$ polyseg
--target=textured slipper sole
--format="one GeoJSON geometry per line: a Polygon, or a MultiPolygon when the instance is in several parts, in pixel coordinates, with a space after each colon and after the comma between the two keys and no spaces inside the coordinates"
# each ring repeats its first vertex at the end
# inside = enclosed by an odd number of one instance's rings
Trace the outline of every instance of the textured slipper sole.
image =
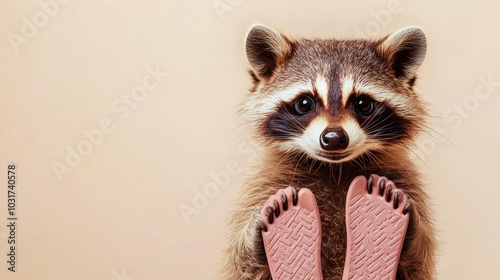
{"type": "Polygon", "coordinates": [[[273,280],[282,280],[301,279],[322,280],[321,259],[321,224],[319,212],[314,196],[309,189],[302,189],[297,193],[290,187],[286,189],[278,191],[275,195],[271,196],[264,206],[261,213],[263,219],[267,227],[267,231],[262,232],[263,239],[268,262],[273,280]],[[295,198],[296,205],[293,204],[295,198]]]}
{"type": "Polygon", "coordinates": [[[358,280],[362,279],[379,280],[395,280],[399,259],[409,220],[409,213],[403,214],[403,208],[408,207],[407,198],[403,191],[396,188],[394,184],[383,177],[372,175],[368,183],[364,176],[358,176],[352,182],[348,192],[346,206],[347,244],[346,262],[344,270],[343,280],[358,280]]]}

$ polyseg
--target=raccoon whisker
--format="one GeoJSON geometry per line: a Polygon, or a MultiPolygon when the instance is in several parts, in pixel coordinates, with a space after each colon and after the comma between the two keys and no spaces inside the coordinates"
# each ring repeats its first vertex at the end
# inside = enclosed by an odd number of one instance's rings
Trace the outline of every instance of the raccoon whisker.
{"type": "Polygon", "coordinates": [[[396,140],[400,139],[401,137],[401,135],[397,134],[384,134],[380,133],[378,134],[374,134],[374,136],[381,139],[385,141],[396,140]]]}
{"type": "Polygon", "coordinates": [[[342,181],[341,180],[342,172],[342,168],[343,166],[342,161],[339,165],[339,175],[338,182],[342,181]]]}
{"type": "Polygon", "coordinates": [[[329,180],[336,182],[338,182],[336,178],[335,179],[336,170],[337,172],[340,165],[339,163],[328,163],[328,176],[329,180]]]}
{"type": "Polygon", "coordinates": [[[357,163],[359,160],[359,164],[362,169],[366,171],[367,167],[367,160],[368,160],[365,155],[361,155],[361,156],[355,159],[357,163]]]}
{"type": "MultiPolygon", "coordinates": [[[[288,110],[287,109],[287,114],[283,114],[284,117],[289,121],[293,123],[303,130],[307,129],[304,126],[298,122],[292,113],[288,110]]],[[[279,101],[279,106],[285,106],[286,104],[286,102],[281,99],[279,101]]]]}
{"type": "Polygon", "coordinates": [[[234,149],[240,145],[250,140],[252,138],[248,138],[244,139],[235,144],[230,146],[226,149],[224,151],[225,153],[230,151],[234,149]]]}
{"type": "Polygon", "coordinates": [[[317,173],[320,169],[322,166],[322,161],[317,159],[318,158],[312,158],[311,156],[311,162],[309,168],[309,173],[312,174],[317,174],[317,173]],[[314,169],[314,172],[313,169],[317,164],[318,168],[314,169]]]}
{"type": "Polygon", "coordinates": [[[417,147],[418,146],[416,142],[414,141],[416,140],[410,137],[409,136],[409,134],[405,134],[410,138],[409,139],[411,142],[413,146],[417,147]]]}
{"type": "Polygon", "coordinates": [[[418,154],[413,151],[413,149],[412,149],[403,142],[398,143],[403,146],[410,152],[420,160],[420,162],[422,162],[425,166],[429,168],[429,167],[425,162],[418,154]]]}
{"type": "MultiPolygon", "coordinates": [[[[371,152],[369,151],[367,151],[365,152],[356,159],[359,160],[362,168],[364,169],[362,170],[366,170],[367,166],[369,166],[372,162],[376,161],[375,160],[371,154],[371,152]]],[[[379,166],[379,168],[381,168],[380,165],[379,166]]],[[[378,166],[378,163],[376,163],[377,164],[378,166]]]]}
{"type": "MultiPolygon", "coordinates": [[[[269,165],[273,164],[272,160],[271,162],[270,162],[264,166],[258,171],[255,173],[259,174],[266,170],[268,170],[269,165]]],[[[260,145],[262,145],[267,141],[262,141],[256,149],[257,150],[260,145]]],[[[277,169],[278,168],[275,168],[275,172],[277,169]]],[[[288,156],[283,157],[285,158],[288,156]]]]}
{"type": "Polygon", "coordinates": [[[318,159],[318,167],[314,173],[315,174],[317,174],[320,170],[325,164],[323,161],[319,161],[318,159]]]}
{"type": "MultiPolygon", "coordinates": [[[[366,127],[365,130],[367,134],[373,134],[380,137],[381,136],[392,136],[401,137],[401,135],[396,133],[387,133],[383,132],[384,130],[389,128],[392,127],[395,123],[393,122],[391,122],[384,125],[380,127],[366,127]]],[[[380,122],[384,122],[387,118],[391,116],[392,114],[385,119],[380,122]]]]}
{"type": "Polygon", "coordinates": [[[413,180],[413,173],[408,170],[406,166],[393,155],[390,153],[384,150],[379,150],[379,152],[381,152],[387,155],[388,156],[393,158],[395,162],[396,162],[407,171],[408,175],[412,177],[413,180]]]}
{"type": "Polygon", "coordinates": [[[279,132],[283,134],[281,135],[274,135],[272,138],[276,140],[290,140],[291,138],[300,137],[300,135],[295,134],[289,131],[283,130],[285,129],[274,128],[273,131],[275,132],[279,132]]]}
{"type": "Polygon", "coordinates": [[[375,118],[371,117],[369,118],[368,118],[361,123],[361,127],[364,127],[366,131],[367,130],[371,130],[374,127],[375,123],[375,121],[374,123],[375,118]]]}
{"type": "MultiPolygon", "coordinates": [[[[297,156],[290,153],[286,153],[283,157],[282,155],[279,161],[277,165],[276,163],[275,169],[275,173],[274,173],[276,176],[276,172],[279,170],[283,170],[283,168],[279,168],[280,165],[286,161],[288,161],[291,157],[296,158],[297,156]]],[[[295,171],[292,175],[292,180],[291,180],[292,182],[295,176],[295,171]]]]}
{"type": "Polygon", "coordinates": [[[368,163],[370,163],[366,161],[368,161],[365,156],[361,156],[363,157],[360,157],[360,160],[363,166],[364,167],[362,167],[364,171],[366,171],[368,167],[368,163]]]}
{"type": "Polygon", "coordinates": [[[395,112],[392,112],[383,119],[378,122],[382,123],[384,122],[388,119],[389,119],[394,116],[395,112]]]}
{"type": "Polygon", "coordinates": [[[259,170],[255,173],[259,174],[263,172],[263,171],[267,170],[268,166],[271,165],[272,162],[270,162],[264,166],[259,170]]]}
{"type": "Polygon", "coordinates": [[[378,120],[375,116],[383,109],[380,108],[376,111],[360,125],[363,127],[364,125],[366,130],[370,130],[378,123],[382,123],[394,115],[394,112],[390,112],[392,113],[390,114],[383,119],[382,120],[378,120]]]}
{"type": "Polygon", "coordinates": [[[389,128],[384,126],[379,129],[370,131],[366,131],[367,134],[372,135],[372,137],[378,138],[382,140],[390,140],[402,138],[402,136],[409,136],[403,132],[398,133],[392,132],[384,132],[383,130],[389,128]]]}
{"type": "Polygon", "coordinates": [[[314,166],[317,162],[317,160],[313,158],[310,165],[309,166],[309,172],[310,174],[315,174],[316,172],[316,171],[313,173],[312,170],[314,166]]]}
{"type": "Polygon", "coordinates": [[[329,178],[328,176],[329,180],[330,178],[334,178],[334,166],[336,165],[332,164],[328,164],[328,174],[329,178]]]}
{"type": "MultiPolygon", "coordinates": [[[[228,152],[234,149],[240,145],[246,142],[250,142],[254,141],[255,137],[255,136],[251,137],[250,137],[243,139],[237,143],[231,146],[225,150],[224,151],[224,152],[228,152]]],[[[260,146],[266,142],[266,140],[261,140],[254,148],[253,145],[251,145],[254,149],[254,151],[259,150],[257,149],[261,147],[260,146]]]]}
{"type": "MultiPolygon", "coordinates": [[[[392,155],[388,152],[383,150],[377,150],[378,153],[384,154],[388,156],[393,158],[394,160],[406,170],[408,171],[405,166],[392,155]]],[[[378,162],[381,160],[376,156],[374,152],[370,152],[370,153],[375,159],[375,161],[380,168],[382,168],[378,162]]]]}
{"type": "MultiPolygon", "coordinates": [[[[272,130],[276,132],[280,132],[284,135],[282,139],[287,140],[292,137],[299,137],[300,135],[295,134],[285,129],[277,127],[273,127],[272,130]]],[[[290,122],[302,131],[306,130],[305,129],[303,126],[294,119],[293,120],[290,116],[286,116],[284,115],[290,122]]],[[[278,138],[278,140],[280,136],[273,136],[274,138],[278,138]]]]}
{"type": "MultiPolygon", "coordinates": [[[[312,166],[314,165],[315,159],[310,156],[309,154],[305,153],[303,153],[299,159],[298,164],[304,165],[308,165],[309,166],[308,173],[302,174],[304,173],[298,173],[299,176],[310,176],[311,173],[312,175],[312,166]],[[308,162],[309,161],[311,162],[308,162]]],[[[297,174],[297,164],[295,167],[294,173],[297,174]]]]}
{"type": "Polygon", "coordinates": [[[300,164],[303,157],[306,156],[307,158],[307,156],[305,153],[301,155],[296,164],[293,172],[292,179],[292,181],[295,177],[295,175],[297,172],[298,165],[300,164]]]}
{"type": "Polygon", "coordinates": [[[415,123],[416,126],[422,130],[419,130],[427,133],[436,140],[442,143],[442,142],[433,135],[426,130],[430,130],[432,131],[438,135],[446,140],[446,142],[450,143],[451,144],[456,148],[459,150],[460,150],[460,148],[443,134],[428,126],[424,123],[417,123],[419,122],[415,123]],[[424,130],[422,127],[422,126],[425,128],[424,130]]]}
{"type": "MultiPolygon", "coordinates": [[[[400,145],[405,147],[404,148],[416,155],[414,151],[407,145],[406,144],[405,142],[398,139],[398,142],[394,144],[400,145]]],[[[412,138],[410,134],[406,133],[403,134],[409,139],[409,140],[413,145],[413,146],[417,147],[418,146],[414,139],[412,138]]],[[[423,161],[421,162],[425,164],[423,161]]]]}
{"type": "MultiPolygon", "coordinates": [[[[276,169],[278,169],[279,164],[280,164],[286,161],[291,160],[297,160],[297,157],[299,157],[299,155],[294,153],[285,153],[287,154],[283,157],[281,158],[283,159],[279,161],[281,162],[276,165],[276,169]]],[[[296,171],[295,169],[292,173],[292,181],[294,177],[295,178],[296,171]]],[[[298,159],[297,163],[300,163],[300,157],[299,160],[298,159]]]]}
{"type": "Polygon", "coordinates": [[[365,165],[363,165],[359,162],[358,161],[359,158],[359,161],[362,161],[362,157],[358,157],[358,158],[353,159],[353,163],[360,167],[360,168],[364,170],[365,169],[364,166],[365,165]]]}
{"type": "MultiPolygon", "coordinates": [[[[286,133],[287,133],[287,135],[273,136],[273,139],[278,140],[291,140],[289,139],[297,136],[295,135],[290,133],[283,130],[284,131],[280,131],[286,133]]],[[[274,131],[279,131],[277,130],[276,130],[274,131]]]]}
{"type": "MultiPolygon", "coordinates": [[[[422,132],[429,136],[437,143],[443,144],[445,146],[450,149],[456,149],[460,151],[461,151],[460,147],[459,147],[454,143],[450,140],[444,136],[441,135],[442,139],[439,138],[431,133],[425,129],[421,128],[417,128],[416,130],[420,132],[422,132]],[[441,140],[444,139],[445,141],[441,140]],[[449,145],[451,144],[452,146],[449,145]]],[[[412,141],[416,147],[417,146],[419,145],[414,141],[416,140],[412,140],[412,141]]]]}
{"type": "Polygon", "coordinates": [[[289,121],[293,124],[297,126],[296,127],[300,128],[302,131],[306,130],[306,127],[305,127],[294,118],[294,117],[291,113],[287,111],[288,114],[284,114],[283,116],[289,121]]]}
{"type": "Polygon", "coordinates": [[[275,167],[275,171],[274,173],[276,176],[276,171],[279,170],[279,166],[287,160],[292,157],[294,157],[296,156],[290,153],[285,153],[284,156],[280,156],[280,158],[278,162],[275,167]]]}
{"type": "Polygon", "coordinates": [[[308,156],[306,154],[307,158],[311,158],[308,160],[310,161],[308,165],[308,173],[311,174],[312,174],[312,169],[316,161],[316,159],[308,156]]]}
{"type": "Polygon", "coordinates": [[[262,145],[263,145],[267,142],[269,142],[267,140],[264,140],[260,141],[260,143],[257,143],[259,144],[255,146],[255,150],[256,150],[260,149],[262,145]]]}
{"type": "Polygon", "coordinates": [[[451,118],[447,117],[449,118],[443,116],[431,115],[426,116],[429,118],[436,119],[451,120],[461,120],[461,118],[451,118]]]}
{"type": "Polygon", "coordinates": [[[232,131],[242,128],[244,126],[250,125],[251,124],[260,122],[259,118],[254,120],[249,120],[245,122],[241,122],[237,125],[231,128],[232,131]]]}
{"type": "Polygon", "coordinates": [[[369,135],[371,134],[378,135],[376,134],[381,134],[381,131],[390,127],[393,123],[393,122],[386,124],[383,126],[377,126],[380,122],[376,121],[378,122],[372,121],[374,122],[369,122],[367,126],[364,127],[365,133],[369,135]]]}
{"type": "MultiPolygon", "coordinates": [[[[387,120],[391,118],[394,114],[394,112],[390,114],[383,119],[381,120],[377,120],[377,122],[373,122],[372,121],[371,126],[366,128],[368,129],[366,130],[372,130],[372,128],[375,128],[376,124],[379,123],[383,123],[387,120]],[[371,127],[372,126],[374,126],[375,127],[371,127]]],[[[384,125],[384,126],[376,128],[381,131],[382,129],[390,127],[395,122],[391,122],[389,123],[384,125]]],[[[374,117],[373,119],[375,119],[374,117]]]]}
{"type": "Polygon", "coordinates": [[[379,163],[380,160],[379,159],[375,154],[375,153],[371,151],[367,151],[366,154],[368,158],[369,158],[371,162],[375,162],[378,166],[381,169],[379,170],[383,170],[382,166],[379,163]]]}

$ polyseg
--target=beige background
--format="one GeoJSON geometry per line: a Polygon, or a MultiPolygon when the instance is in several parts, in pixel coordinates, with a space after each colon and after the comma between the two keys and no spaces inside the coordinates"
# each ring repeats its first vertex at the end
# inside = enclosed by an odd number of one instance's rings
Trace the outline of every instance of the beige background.
{"type": "Polygon", "coordinates": [[[242,46],[245,33],[250,23],[263,22],[293,36],[324,37],[380,37],[406,25],[421,25],[428,36],[428,55],[422,67],[418,89],[431,106],[430,126],[447,137],[443,139],[436,134],[424,135],[415,150],[423,162],[422,166],[433,201],[440,243],[439,280],[500,279],[500,208],[499,149],[500,37],[500,1],[411,1],[407,0],[351,1],[296,1],[275,0],[133,1],[44,0],[39,3],[51,3],[48,15],[37,1],[3,1],[0,10],[0,131],[0,279],[103,279],[107,280],[186,279],[216,279],[228,210],[245,176],[245,167],[252,154],[244,129],[238,128],[236,111],[251,83],[246,73],[247,65],[242,46]],[[17,273],[7,272],[6,170],[8,162],[16,162],[18,167],[17,204],[17,273]],[[197,192],[213,186],[212,172],[220,175],[229,171],[229,183],[205,201],[193,201],[197,192]],[[148,68],[170,73],[167,77],[157,77],[160,82],[128,105],[122,99],[140,91],[144,79],[150,84],[148,68]],[[88,154],[58,178],[53,164],[66,164],[67,149],[78,149],[88,154]],[[83,130],[95,131],[103,120],[108,130],[88,148],[83,130]],[[195,207],[189,217],[183,217],[179,208],[195,207]],[[126,116],[124,106],[135,106],[126,116]],[[484,80],[492,80],[489,86],[484,86],[484,80]]]}

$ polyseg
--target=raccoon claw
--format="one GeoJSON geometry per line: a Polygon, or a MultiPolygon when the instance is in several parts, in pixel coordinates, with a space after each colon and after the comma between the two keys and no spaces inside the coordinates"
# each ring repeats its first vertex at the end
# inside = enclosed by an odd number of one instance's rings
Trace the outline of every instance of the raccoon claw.
{"type": "Polygon", "coordinates": [[[263,207],[259,207],[256,207],[254,211],[254,215],[255,227],[258,233],[259,232],[263,231],[267,232],[267,225],[263,218],[262,219],[262,215],[261,215],[263,207]]]}
{"type": "Polygon", "coordinates": [[[367,182],[367,191],[370,195],[371,194],[373,190],[373,185],[372,187],[374,180],[374,176],[372,175],[371,174],[367,182]]]}
{"type": "Polygon", "coordinates": [[[274,211],[272,207],[270,206],[269,206],[266,208],[267,216],[269,224],[272,224],[274,221],[274,211]]]}
{"type": "Polygon", "coordinates": [[[381,196],[385,195],[384,194],[384,190],[386,186],[386,180],[385,178],[381,178],[379,181],[379,187],[378,194],[381,196]]]}
{"type": "Polygon", "coordinates": [[[257,225],[256,224],[257,232],[258,232],[262,231],[267,232],[268,230],[267,224],[261,219],[258,219],[256,223],[257,225]]]}
{"type": "Polygon", "coordinates": [[[282,201],[283,209],[284,211],[288,210],[288,201],[287,197],[285,193],[283,193],[281,199],[282,197],[282,201]]]}
{"type": "Polygon", "coordinates": [[[386,202],[390,202],[391,200],[392,192],[392,188],[391,184],[387,184],[386,187],[386,191],[385,198],[386,202]]]}
{"type": "Polygon", "coordinates": [[[403,209],[402,213],[405,215],[412,210],[412,204],[410,199],[409,201],[407,201],[403,207],[403,209]]]}
{"type": "Polygon", "coordinates": [[[296,189],[292,187],[291,189],[292,195],[292,202],[293,206],[296,206],[298,201],[298,195],[296,189]]]}
{"type": "Polygon", "coordinates": [[[268,230],[268,228],[266,224],[262,221],[262,224],[260,225],[258,225],[258,232],[259,230],[259,229],[265,232],[269,231],[268,230]]]}
{"type": "Polygon", "coordinates": [[[400,194],[397,190],[394,194],[393,208],[396,209],[399,207],[400,194]]]}
{"type": "Polygon", "coordinates": [[[273,201],[274,207],[274,213],[275,217],[279,217],[280,213],[280,207],[278,202],[276,199],[273,201]]]}

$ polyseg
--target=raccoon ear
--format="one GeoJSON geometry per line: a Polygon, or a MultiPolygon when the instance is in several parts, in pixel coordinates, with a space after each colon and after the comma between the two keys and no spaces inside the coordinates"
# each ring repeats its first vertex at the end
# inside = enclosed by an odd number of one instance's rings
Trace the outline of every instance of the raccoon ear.
{"type": "Polygon", "coordinates": [[[410,79],[414,78],[417,70],[422,63],[425,57],[427,44],[426,41],[426,37],[422,29],[416,26],[408,26],[393,33],[393,34],[382,40],[377,49],[380,54],[385,58],[395,73],[396,77],[401,78],[410,79]]]}
{"type": "Polygon", "coordinates": [[[260,24],[252,26],[246,37],[245,47],[247,58],[256,75],[260,79],[267,79],[271,77],[274,71],[280,63],[281,63],[291,54],[292,48],[290,41],[283,35],[271,28],[260,24]]]}

